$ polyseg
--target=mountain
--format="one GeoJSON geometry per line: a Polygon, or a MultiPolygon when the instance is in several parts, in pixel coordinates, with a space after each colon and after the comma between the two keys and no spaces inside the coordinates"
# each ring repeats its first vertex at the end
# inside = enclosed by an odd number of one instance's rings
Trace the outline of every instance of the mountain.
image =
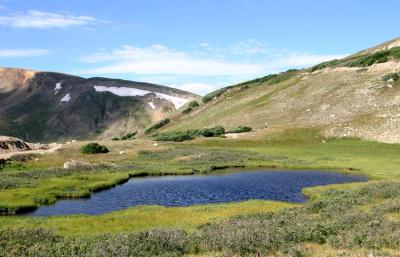
{"type": "Polygon", "coordinates": [[[176,89],[152,84],[115,79],[99,78],[91,78],[87,79],[60,73],[44,72],[10,68],[0,68],[0,135],[15,136],[31,142],[38,141],[47,142],[61,140],[101,138],[109,138],[137,131],[141,131],[152,123],[164,117],[169,113],[179,108],[187,102],[194,99],[198,99],[198,95],[176,89]]]}
{"type": "Polygon", "coordinates": [[[179,131],[221,125],[228,129],[240,126],[251,126],[255,132],[250,134],[264,137],[270,132],[296,128],[311,128],[319,130],[326,136],[345,137],[356,137],[387,142],[400,143],[400,38],[398,38],[339,60],[334,60],[316,65],[310,68],[301,70],[291,70],[220,89],[202,98],[205,103],[189,112],[171,116],[171,123],[164,127],[161,131],[179,131]]]}

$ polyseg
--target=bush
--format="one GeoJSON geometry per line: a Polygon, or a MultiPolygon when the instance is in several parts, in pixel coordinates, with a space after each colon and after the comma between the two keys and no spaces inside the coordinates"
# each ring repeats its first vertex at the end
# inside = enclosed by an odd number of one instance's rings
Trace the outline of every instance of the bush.
{"type": "Polygon", "coordinates": [[[168,132],[162,133],[158,135],[154,138],[157,141],[167,141],[180,142],[194,139],[198,132],[197,130],[187,130],[189,131],[177,132],[168,132]]]}
{"type": "Polygon", "coordinates": [[[382,77],[382,79],[386,82],[390,80],[391,78],[393,81],[397,81],[400,78],[398,73],[389,73],[391,74],[387,74],[382,77]]]}
{"type": "Polygon", "coordinates": [[[121,138],[121,140],[134,139],[134,136],[138,133],[136,132],[132,132],[134,133],[129,133],[125,135],[124,134],[121,138]]]}
{"type": "Polygon", "coordinates": [[[85,154],[93,154],[104,153],[108,153],[109,151],[107,147],[103,145],[98,144],[93,142],[85,145],[81,147],[81,152],[85,154]]]}
{"type": "Polygon", "coordinates": [[[117,137],[112,138],[111,140],[115,141],[122,140],[134,139],[134,136],[138,133],[136,132],[132,132],[134,133],[129,133],[122,136],[121,138],[117,137]]]}
{"type": "Polygon", "coordinates": [[[311,72],[313,72],[317,70],[323,69],[328,67],[332,67],[337,65],[341,63],[341,60],[334,59],[334,60],[329,61],[321,63],[316,65],[311,68],[311,72]]]}
{"type": "Polygon", "coordinates": [[[250,127],[243,126],[245,127],[240,126],[227,132],[228,133],[243,133],[252,131],[252,128],[250,127]]]}
{"type": "Polygon", "coordinates": [[[348,67],[365,67],[370,66],[377,63],[383,63],[388,61],[391,59],[400,59],[400,47],[395,47],[390,49],[379,51],[374,53],[362,55],[350,60],[347,64],[348,67]]]}
{"type": "Polygon", "coordinates": [[[194,109],[200,106],[198,102],[194,100],[195,101],[191,101],[187,106],[188,107],[181,112],[185,114],[186,114],[190,112],[194,109]]]}
{"type": "Polygon", "coordinates": [[[157,141],[167,141],[180,142],[189,140],[193,140],[196,136],[213,137],[217,137],[222,135],[225,134],[225,130],[222,126],[218,126],[213,128],[198,129],[183,131],[178,131],[161,133],[157,135],[153,138],[157,141]]]}
{"type": "Polygon", "coordinates": [[[195,101],[191,101],[188,105],[188,107],[195,108],[200,106],[198,102],[194,100],[195,101]]]}
{"type": "Polygon", "coordinates": [[[216,126],[218,127],[210,128],[206,128],[201,130],[200,129],[198,134],[203,136],[206,137],[217,137],[222,135],[225,134],[225,129],[221,126],[216,126]]]}
{"type": "Polygon", "coordinates": [[[171,121],[167,118],[162,120],[161,120],[147,129],[145,130],[145,134],[149,134],[162,127],[168,124],[171,121]]]}
{"type": "Polygon", "coordinates": [[[190,113],[193,109],[194,108],[189,107],[185,108],[182,112],[184,114],[190,113]]]}
{"type": "Polygon", "coordinates": [[[224,93],[228,88],[223,88],[219,89],[204,96],[203,97],[202,99],[203,103],[206,103],[210,101],[214,98],[218,97],[224,93]]]}

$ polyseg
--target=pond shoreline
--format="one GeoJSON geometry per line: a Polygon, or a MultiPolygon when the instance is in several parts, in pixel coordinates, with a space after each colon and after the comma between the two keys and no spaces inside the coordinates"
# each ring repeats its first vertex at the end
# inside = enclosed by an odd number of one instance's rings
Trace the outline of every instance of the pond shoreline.
{"type": "Polygon", "coordinates": [[[57,202],[53,205],[42,206],[42,209],[26,213],[24,215],[33,216],[73,215],[78,214],[95,215],[112,212],[139,205],[156,205],[168,207],[178,206],[183,207],[195,205],[202,205],[245,201],[253,199],[260,200],[277,201],[291,203],[305,203],[309,198],[301,192],[305,188],[329,185],[369,181],[365,176],[346,175],[334,171],[292,170],[275,170],[258,168],[253,170],[234,169],[208,174],[203,173],[192,176],[183,175],[155,176],[142,175],[140,180],[130,180],[119,187],[96,194],[86,200],[74,200],[66,199],[57,202]]]}
{"type": "Polygon", "coordinates": [[[131,173],[127,172],[127,177],[119,180],[113,183],[108,183],[101,186],[97,186],[89,189],[89,194],[57,196],[57,201],[46,204],[38,204],[25,206],[11,207],[12,208],[4,207],[0,207],[0,216],[24,216],[35,211],[42,206],[47,206],[56,204],[60,200],[81,199],[90,198],[92,193],[96,193],[111,189],[119,185],[123,185],[133,178],[157,177],[168,176],[179,176],[204,175],[212,174],[212,171],[236,169],[244,169],[248,171],[259,169],[270,169],[272,172],[276,169],[293,171],[300,170],[318,171],[335,172],[343,174],[360,176],[364,176],[370,179],[370,178],[361,172],[353,172],[362,170],[354,168],[341,168],[337,169],[330,167],[293,167],[274,165],[250,166],[252,165],[213,165],[203,171],[193,170],[190,172],[179,173],[175,172],[167,172],[151,173],[147,172],[131,173]]]}

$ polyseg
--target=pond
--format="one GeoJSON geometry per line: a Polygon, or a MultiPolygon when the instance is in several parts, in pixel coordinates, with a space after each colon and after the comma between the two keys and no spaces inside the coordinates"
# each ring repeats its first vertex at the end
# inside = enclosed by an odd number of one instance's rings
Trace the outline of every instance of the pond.
{"type": "Polygon", "coordinates": [[[254,199],[281,201],[297,203],[303,202],[307,199],[301,192],[302,188],[321,185],[366,181],[366,177],[342,174],[333,172],[319,171],[297,171],[255,170],[207,175],[171,176],[132,178],[126,183],[104,191],[92,194],[91,198],[80,199],[62,200],[52,205],[41,207],[27,215],[38,216],[46,216],[80,214],[96,215],[119,210],[134,206],[141,205],[186,206],[201,204],[232,202],[254,199]]]}

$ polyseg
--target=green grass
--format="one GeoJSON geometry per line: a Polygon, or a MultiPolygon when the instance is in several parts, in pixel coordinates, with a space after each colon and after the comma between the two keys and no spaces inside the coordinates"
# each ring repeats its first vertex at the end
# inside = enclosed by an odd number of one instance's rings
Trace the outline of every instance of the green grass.
{"type": "Polygon", "coordinates": [[[17,213],[29,209],[33,209],[41,205],[55,203],[56,200],[62,198],[69,198],[88,197],[93,192],[108,188],[125,181],[129,178],[129,173],[116,173],[97,172],[90,174],[84,174],[53,178],[42,179],[36,184],[31,187],[20,187],[2,190],[0,193],[0,213],[17,213]]]}
{"type": "Polygon", "coordinates": [[[398,168],[400,164],[398,157],[400,154],[400,144],[388,144],[351,138],[336,139],[334,138],[325,138],[319,135],[318,130],[314,129],[293,129],[284,132],[266,136],[264,139],[259,138],[256,140],[225,140],[220,139],[210,140],[203,140],[197,144],[209,147],[226,147],[232,150],[239,149],[243,151],[255,152],[259,154],[286,157],[278,160],[271,160],[270,164],[273,166],[286,168],[325,169],[338,170],[342,172],[356,174],[363,174],[367,176],[371,179],[382,180],[382,179],[395,180],[400,179],[400,171],[398,168]]]}
{"type": "Polygon", "coordinates": [[[57,257],[76,256],[97,256],[102,253],[106,256],[207,256],[211,253],[219,253],[213,256],[315,256],[345,256],[396,256],[400,249],[399,237],[400,231],[400,196],[399,183],[387,182],[375,182],[353,188],[331,189],[322,193],[318,199],[314,199],[301,206],[291,208],[276,203],[272,208],[261,201],[217,205],[197,206],[185,208],[163,208],[150,206],[133,208],[121,212],[93,217],[77,216],[42,219],[23,218],[6,226],[8,218],[0,218],[3,228],[0,232],[0,254],[7,256],[52,256],[57,257]],[[153,229],[143,231],[137,224],[146,224],[153,229]],[[242,213],[233,217],[221,219],[237,212],[242,213]],[[53,228],[60,228],[61,233],[55,233],[53,228]],[[92,233],[99,230],[99,234],[92,233]]]}
{"type": "Polygon", "coordinates": [[[68,236],[90,236],[107,233],[115,233],[139,231],[154,228],[176,228],[183,229],[187,231],[194,231],[199,225],[234,216],[255,213],[264,213],[277,211],[286,208],[298,206],[294,204],[279,202],[252,200],[243,202],[219,204],[214,204],[185,207],[140,206],[126,209],[121,211],[95,216],[75,215],[64,217],[36,218],[26,217],[0,217],[0,230],[11,228],[30,228],[41,227],[49,229],[55,229],[60,234],[68,236]]]}
{"type": "MultiPolygon", "coordinates": [[[[0,189],[0,204],[10,209],[25,208],[42,204],[52,203],[60,197],[70,197],[87,196],[93,191],[108,187],[127,179],[131,175],[141,175],[184,174],[211,172],[222,167],[246,167],[250,168],[265,167],[296,169],[335,170],[346,173],[367,175],[372,182],[334,185],[322,187],[304,188],[303,192],[310,198],[310,202],[302,205],[263,201],[249,201],[237,203],[178,207],[140,206],[112,213],[96,216],[79,215],[64,217],[36,218],[26,217],[0,217],[0,231],[42,228],[56,231],[57,235],[89,239],[97,235],[103,237],[109,233],[134,233],[150,229],[178,229],[190,234],[206,235],[207,242],[215,242],[214,246],[201,244],[201,253],[216,252],[224,252],[231,256],[235,254],[253,253],[254,249],[270,250],[270,245],[256,237],[252,240],[259,243],[255,249],[245,239],[251,237],[256,225],[263,226],[273,217],[286,223],[272,229],[287,228],[285,233],[296,233],[297,241],[288,240],[276,245],[276,250],[280,251],[286,247],[304,252],[312,251],[303,249],[299,242],[312,244],[312,249],[320,249],[322,242],[328,242],[327,246],[333,253],[337,247],[364,252],[364,245],[373,244],[392,249],[397,249],[395,245],[367,239],[371,231],[367,229],[367,224],[380,215],[383,226],[378,228],[381,238],[390,238],[396,234],[394,228],[398,218],[396,184],[385,183],[381,184],[376,181],[400,181],[400,144],[387,144],[351,138],[335,139],[321,136],[318,129],[291,129],[283,132],[259,135],[255,139],[201,138],[189,142],[177,143],[163,143],[155,147],[152,141],[144,140],[103,142],[111,151],[102,157],[79,154],[80,143],[69,145],[58,153],[42,156],[38,162],[31,160],[21,164],[25,170],[7,169],[0,172],[0,180],[23,178],[19,183],[8,189],[0,189]],[[45,170],[71,158],[94,163],[113,162],[119,163],[117,169],[103,170],[72,171],[70,172],[45,170]],[[341,218],[339,213],[357,220],[356,226],[350,225],[341,218]],[[236,234],[241,242],[236,248],[230,242],[236,234]],[[218,241],[217,234],[224,235],[225,241],[218,241]],[[356,233],[368,236],[360,239],[355,237],[356,233]],[[297,216],[298,224],[292,223],[293,215],[297,216]],[[118,155],[119,150],[127,151],[127,155],[118,155]],[[315,234],[307,232],[309,228],[315,228],[315,234]],[[276,212],[278,216],[270,216],[269,212],[276,212]],[[241,228],[241,233],[237,234],[237,226],[241,228]],[[374,215],[369,215],[367,211],[373,211],[374,215]]],[[[288,236],[276,230],[277,235],[288,236]]],[[[192,250],[188,250],[188,254],[195,254],[192,250]]]]}

